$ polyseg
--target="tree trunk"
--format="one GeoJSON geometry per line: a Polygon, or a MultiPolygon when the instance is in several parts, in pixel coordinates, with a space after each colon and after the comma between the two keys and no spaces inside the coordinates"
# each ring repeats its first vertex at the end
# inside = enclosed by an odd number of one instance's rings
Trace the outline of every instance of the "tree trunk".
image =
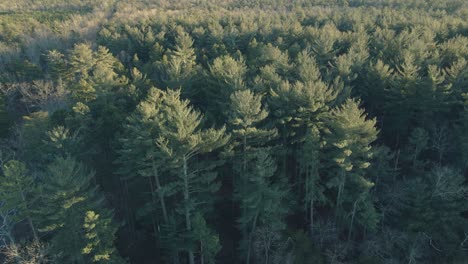
{"type": "Polygon", "coordinates": [[[396,173],[395,173],[398,169],[399,158],[400,154],[400,149],[398,149],[397,152],[394,165],[394,170],[392,174],[393,174],[393,183],[395,187],[396,177],[396,173]]]}
{"type": "Polygon", "coordinates": [[[39,241],[39,238],[36,230],[33,224],[31,217],[28,217],[28,222],[33,234],[33,236],[35,240],[35,241],[39,241]]]}
{"type": "MultiPolygon", "coordinates": [[[[183,158],[183,167],[184,185],[184,189],[185,215],[186,229],[189,234],[191,230],[190,210],[189,205],[189,186],[188,179],[187,162],[187,158],[185,155],[183,158]]],[[[189,251],[188,249],[189,260],[189,264],[194,264],[194,254],[192,249],[190,249],[189,251]]]]}
{"type": "Polygon", "coordinates": [[[311,238],[313,234],[314,218],[314,200],[315,199],[311,198],[310,205],[310,234],[311,238]]]}
{"type": "MultiPolygon", "coordinates": [[[[285,152],[284,153],[282,163],[283,161],[283,169],[284,177],[285,179],[289,179],[288,177],[287,168],[288,150],[288,145],[287,138],[288,137],[284,136],[282,138],[284,149],[285,152]]],[[[282,128],[286,130],[286,126],[284,124],[282,128]]]]}
{"type": "MultiPolygon", "coordinates": [[[[33,234],[34,239],[35,241],[39,241],[39,238],[37,232],[30,216],[28,216],[27,219],[29,225],[33,234]]],[[[21,197],[24,203],[27,204],[25,196],[23,191],[21,191],[21,197]]],[[[30,210],[28,209],[27,209],[28,211],[30,210]]],[[[26,207],[28,207],[27,205],[26,207]]]]}
{"type": "Polygon", "coordinates": [[[342,169],[341,174],[341,182],[339,186],[338,191],[336,205],[336,213],[335,217],[338,217],[338,212],[341,206],[342,193],[343,193],[345,185],[346,179],[346,177],[344,169],[342,169]]]}
{"type": "Polygon", "coordinates": [[[124,183],[123,189],[125,201],[123,202],[125,202],[126,214],[127,219],[130,232],[131,236],[132,234],[132,239],[135,240],[136,238],[136,230],[134,222],[132,210],[130,206],[129,205],[129,192],[128,183],[126,179],[123,179],[123,185],[124,183]]]}
{"type": "Polygon", "coordinates": [[[306,222],[307,220],[307,212],[309,204],[308,205],[307,197],[311,197],[310,196],[309,194],[311,190],[309,190],[310,180],[309,170],[308,166],[305,166],[305,174],[306,180],[305,189],[305,193],[304,198],[305,196],[304,202],[305,200],[304,207],[304,211],[306,215],[306,222]]]}
{"type": "Polygon", "coordinates": [[[204,256],[203,249],[204,251],[203,247],[203,243],[204,242],[200,241],[200,264],[204,264],[204,256]]]}
{"type": "Polygon", "coordinates": [[[250,264],[251,246],[254,232],[256,228],[256,225],[258,217],[259,211],[257,211],[252,224],[252,228],[250,234],[249,233],[248,248],[246,260],[246,264],[250,264]]]}
{"type": "MultiPolygon", "coordinates": [[[[239,191],[241,195],[241,197],[245,197],[246,193],[245,194],[246,182],[246,174],[247,166],[246,147],[246,137],[244,134],[243,139],[243,154],[242,169],[240,177],[240,184],[239,191]]],[[[247,238],[247,233],[248,233],[246,228],[242,228],[242,237],[243,239],[247,238]]],[[[242,216],[246,215],[247,211],[245,205],[242,209],[242,216]]]]}
{"type": "Polygon", "coordinates": [[[166,207],[164,194],[161,191],[161,185],[159,179],[159,175],[158,170],[154,162],[155,161],[152,161],[152,165],[153,173],[155,180],[157,191],[161,205],[162,210],[163,214],[163,218],[165,222],[165,224],[168,224],[168,217],[166,207]]]}
{"type": "MultiPolygon", "coordinates": [[[[246,135],[244,135],[243,138],[243,161],[241,177],[243,180],[245,177],[245,175],[247,167],[247,149],[246,135]]],[[[241,186],[244,187],[246,186],[241,186]]]]}
{"type": "MultiPolygon", "coordinates": [[[[152,213],[151,215],[151,219],[153,227],[153,229],[155,236],[155,244],[156,248],[154,249],[157,249],[157,234],[158,228],[156,224],[155,217],[152,213]]],[[[153,204],[154,205],[156,204],[154,192],[153,182],[152,182],[151,178],[148,178],[150,186],[151,192],[151,196],[153,204]]]]}
{"type": "Polygon", "coordinates": [[[351,239],[351,237],[353,225],[354,220],[357,207],[357,204],[359,200],[359,198],[354,202],[352,215],[351,220],[351,221],[348,233],[348,237],[346,245],[346,249],[347,248],[349,243],[351,239]]]}
{"type": "Polygon", "coordinates": [[[179,254],[176,252],[172,253],[171,252],[172,262],[174,264],[178,264],[180,263],[179,254]]]}
{"type": "MultiPolygon", "coordinates": [[[[155,180],[156,188],[156,192],[157,190],[159,200],[161,205],[163,216],[164,223],[167,225],[169,222],[168,217],[165,200],[165,197],[161,190],[161,186],[159,178],[159,173],[158,169],[155,164],[154,160],[152,160],[152,164],[153,176],[155,180]]],[[[172,255],[172,260],[174,264],[180,263],[179,262],[178,257],[176,253],[172,255]]]]}

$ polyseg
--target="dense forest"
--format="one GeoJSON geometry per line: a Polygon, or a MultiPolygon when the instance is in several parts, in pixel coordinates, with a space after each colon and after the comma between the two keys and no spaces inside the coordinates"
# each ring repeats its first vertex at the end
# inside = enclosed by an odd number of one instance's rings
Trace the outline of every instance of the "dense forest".
{"type": "Polygon", "coordinates": [[[468,263],[468,2],[463,0],[11,0],[1,0],[0,13],[0,263],[35,264],[135,263],[206,264],[222,263],[267,264],[468,263]]]}

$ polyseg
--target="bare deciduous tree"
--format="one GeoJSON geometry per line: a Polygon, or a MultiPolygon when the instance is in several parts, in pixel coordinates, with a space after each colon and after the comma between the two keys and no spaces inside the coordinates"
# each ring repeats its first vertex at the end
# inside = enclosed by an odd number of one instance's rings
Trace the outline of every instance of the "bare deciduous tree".
{"type": "Polygon", "coordinates": [[[254,247],[254,254],[256,259],[256,263],[273,264],[286,264],[293,263],[292,249],[291,244],[292,243],[291,239],[285,237],[281,234],[281,230],[273,227],[274,226],[265,226],[257,229],[254,236],[253,249],[254,247]]]}
{"type": "Polygon", "coordinates": [[[0,203],[0,249],[6,247],[11,244],[14,244],[15,242],[12,232],[13,228],[13,223],[11,219],[13,215],[14,217],[15,211],[13,210],[5,210],[7,211],[2,210],[2,206],[0,203]]]}
{"type": "Polygon", "coordinates": [[[68,91],[63,87],[61,83],[55,84],[50,81],[46,81],[38,80],[40,81],[35,81],[31,84],[21,84],[18,86],[18,90],[22,96],[22,101],[27,107],[29,109],[37,108],[39,110],[51,112],[66,107],[67,101],[68,91]]]}
{"type": "Polygon", "coordinates": [[[450,147],[449,132],[448,128],[445,124],[441,126],[434,126],[432,133],[432,139],[431,137],[432,144],[432,148],[437,151],[438,157],[438,164],[440,165],[442,162],[444,155],[446,154],[450,147]]]}
{"type": "Polygon", "coordinates": [[[2,252],[6,256],[5,264],[42,264],[53,263],[53,258],[48,255],[49,249],[48,245],[39,241],[34,241],[25,245],[21,245],[13,244],[6,247],[2,252]]]}
{"type": "Polygon", "coordinates": [[[461,173],[447,167],[443,167],[441,168],[435,168],[431,174],[433,183],[433,191],[431,196],[432,198],[437,197],[444,200],[456,199],[464,196],[468,193],[468,189],[463,185],[464,177],[461,173]]]}

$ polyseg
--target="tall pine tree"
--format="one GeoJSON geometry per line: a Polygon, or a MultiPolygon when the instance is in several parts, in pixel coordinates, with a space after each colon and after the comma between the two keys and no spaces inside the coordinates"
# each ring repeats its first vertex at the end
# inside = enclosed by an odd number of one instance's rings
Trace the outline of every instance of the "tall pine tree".
{"type": "MultiPolygon", "coordinates": [[[[216,191],[218,187],[214,181],[217,174],[197,172],[198,167],[194,163],[196,157],[200,154],[211,152],[223,146],[228,142],[229,138],[226,134],[224,128],[218,130],[213,128],[207,129],[201,129],[202,114],[191,107],[188,100],[182,100],[180,97],[180,90],[168,90],[165,95],[161,110],[161,122],[157,125],[160,132],[160,137],[157,141],[158,146],[165,152],[176,176],[180,190],[179,192],[182,197],[182,202],[176,206],[180,208],[184,218],[185,228],[184,235],[189,238],[193,237],[193,229],[192,225],[194,214],[201,201],[197,200],[197,194],[201,191],[216,191]]],[[[187,248],[189,264],[195,264],[195,259],[193,245],[190,241],[187,248]]]]}
{"type": "Polygon", "coordinates": [[[374,228],[377,223],[377,215],[373,206],[369,201],[368,193],[373,184],[366,178],[367,174],[366,170],[370,165],[370,160],[372,156],[372,152],[371,143],[376,140],[378,132],[375,126],[376,122],[375,119],[367,119],[363,109],[359,108],[359,102],[348,98],[343,105],[331,111],[331,117],[327,123],[327,133],[325,137],[327,144],[324,151],[328,162],[326,166],[328,176],[326,182],[327,188],[332,189],[336,192],[335,203],[335,210],[338,223],[343,221],[345,215],[351,214],[349,226],[349,230],[352,230],[356,215],[362,225],[369,228],[374,228]]]}

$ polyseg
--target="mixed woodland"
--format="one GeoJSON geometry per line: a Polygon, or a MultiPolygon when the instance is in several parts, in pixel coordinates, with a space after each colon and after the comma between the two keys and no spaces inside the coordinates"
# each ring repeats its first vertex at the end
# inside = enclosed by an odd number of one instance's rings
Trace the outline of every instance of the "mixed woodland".
{"type": "Polygon", "coordinates": [[[186,264],[242,263],[247,264],[323,264],[468,263],[468,2],[461,0],[74,0],[0,0],[0,262],[23,264],[153,263],[186,264]]]}

